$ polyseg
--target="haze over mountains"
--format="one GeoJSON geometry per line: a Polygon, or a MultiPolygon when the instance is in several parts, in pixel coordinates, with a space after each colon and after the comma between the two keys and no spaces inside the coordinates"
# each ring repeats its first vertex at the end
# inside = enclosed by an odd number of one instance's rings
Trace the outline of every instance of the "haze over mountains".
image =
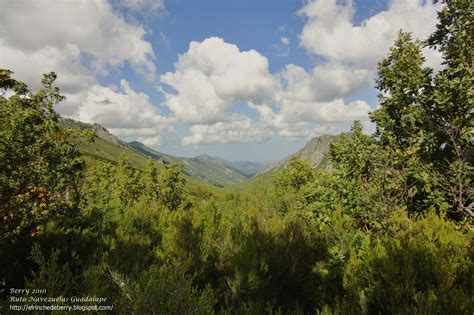
{"type": "Polygon", "coordinates": [[[296,157],[307,160],[315,167],[326,167],[328,163],[328,155],[330,143],[337,140],[337,136],[326,135],[313,138],[300,150],[281,160],[272,162],[230,161],[217,157],[213,157],[205,154],[194,157],[178,157],[160,152],[146,146],[139,141],[126,142],[119,139],[100,124],[89,124],[69,119],[63,119],[61,123],[70,128],[78,130],[92,129],[98,136],[94,143],[81,143],[79,148],[82,153],[91,158],[116,163],[121,154],[126,154],[135,168],[143,168],[148,157],[160,163],[165,164],[177,162],[183,163],[185,174],[191,177],[218,187],[223,187],[246,181],[258,175],[272,172],[285,166],[291,158],[296,157]]]}

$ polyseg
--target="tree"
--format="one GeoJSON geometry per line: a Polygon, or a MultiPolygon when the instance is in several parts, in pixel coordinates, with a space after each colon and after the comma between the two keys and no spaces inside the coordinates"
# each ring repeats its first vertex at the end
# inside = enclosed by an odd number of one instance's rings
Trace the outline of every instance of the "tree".
{"type": "Polygon", "coordinates": [[[119,207],[121,211],[130,206],[137,200],[140,191],[138,176],[137,171],[133,169],[126,154],[122,153],[119,158],[118,164],[116,168],[115,176],[114,189],[114,195],[119,199],[120,203],[119,207]]]}
{"type": "Polygon", "coordinates": [[[170,210],[174,210],[178,209],[181,205],[185,206],[188,200],[185,191],[185,187],[186,181],[183,175],[183,165],[179,163],[174,163],[166,165],[160,174],[158,182],[159,192],[159,198],[170,210]]]}
{"type": "Polygon", "coordinates": [[[147,165],[141,178],[141,185],[143,189],[143,194],[149,199],[153,200],[157,200],[158,196],[158,180],[159,176],[158,173],[158,169],[155,162],[150,158],[147,165]]]}
{"type": "Polygon", "coordinates": [[[410,33],[400,31],[394,46],[390,50],[389,56],[378,64],[378,77],[376,86],[379,91],[380,109],[371,113],[372,121],[376,123],[376,134],[382,144],[390,147],[408,151],[422,150],[420,139],[424,137],[424,126],[426,99],[432,90],[431,81],[431,75],[432,69],[423,66],[425,59],[421,53],[421,43],[412,40],[410,33]]]}
{"type": "MultiPolygon", "coordinates": [[[[43,232],[47,222],[75,213],[79,202],[79,193],[84,164],[73,144],[68,141],[68,133],[58,125],[59,116],[54,110],[54,105],[65,99],[54,84],[57,75],[53,72],[44,75],[42,80],[43,88],[34,93],[29,91],[25,84],[12,78],[13,71],[0,70],[0,88],[2,92],[0,100],[0,256],[2,275],[12,269],[2,264],[14,265],[16,260],[23,265],[32,241],[43,232]]],[[[5,278],[15,277],[10,273],[5,278]]]]}
{"type": "Polygon", "coordinates": [[[450,216],[458,219],[467,216],[474,219],[474,209],[472,179],[474,154],[473,143],[474,112],[473,83],[474,77],[473,69],[474,21],[473,23],[474,5],[471,0],[446,0],[443,8],[438,14],[438,23],[435,32],[428,38],[427,45],[433,48],[438,48],[443,55],[445,68],[436,75],[434,82],[434,89],[432,105],[427,115],[428,121],[426,125],[432,134],[432,158],[435,169],[434,174],[440,188],[444,192],[451,205],[450,216]]]}
{"type": "Polygon", "coordinates": [[[285,168],[284,170],[276,175],[273,180],[278,190],[284,191],[293,190],[298,191],[305,185],[309,183],[314,180],[314,172],[312,167],[307,161],[301,160],[297,158],[293,158],[285,168]]]}
{"type": "Polygon", "coordinates": [[[445,68],[433,77],[431,68],[423,67],[424,59],[421,53],[421,42],[412,40],[410,34],[401,31],[388,57],[378,65],[379,76],[377,83],[381,108],[371,114],[371,118],[378,125],[376,135],[384,149],[389,151],[394,168],[405,172],[407,188],[413,192],[407,207],[413,211],[424,210],[433,207],[447,213],[451,218],[459,220],[465,216],[474,217],[473,191],[471,187],[473,169],[472,164],[473,156],[472,136],[474,105],[472,95],[473,78],[472,57],[472,21],[473,7],[470,1],[446,1],[446,5],[439,14],[439,23],[436,30],[427,41],[427,45],[440,50],[443,54],[445,68]]]}
{"type": "Polygon", "coordinates": [[[380,109],[371,113],[371,118],[376,124],[376,137],[382,146],[391,168],[402,174],[403,178],[401,187],[407,209],[411,212],[419,212],[433,207],[439,210],[445,210],[447,206],[445,200],[433,181],[432,176],[432,134],[427,126],[433,96],[432,69],[423,66],[425,60],[421,52],[421,42],[413,41],[410,34],[405,32],[400,32],[393,48],[391,48],[388,57],[378,64],[378,73],[377,88],[379,89],[380,109]]]}
{"type": "Polygon", "coordinates": [[[1,216],[0,232],[6,240],[13,242],[16,237],[27,236],[33,236],[40,232],[43,224],[53,216],[63,215],[77,206],[79,188],[77,184],[82,175],[83,163],[73,145],[67,141],[68,134],[58,126],[59,115],[54,111],[53,106],[65,98],[59,94],[59,89],[53,85],[56,78],[56,73],[45,74],[42,82],[44,87],[35,93],[26,90],[26,85],[11,78],[12,71],[0,70],[0,88],[4,90],[12,90],[15,94],[8,98],[0,97],[0,162],[1,176],[0,184],[1,216]]]}

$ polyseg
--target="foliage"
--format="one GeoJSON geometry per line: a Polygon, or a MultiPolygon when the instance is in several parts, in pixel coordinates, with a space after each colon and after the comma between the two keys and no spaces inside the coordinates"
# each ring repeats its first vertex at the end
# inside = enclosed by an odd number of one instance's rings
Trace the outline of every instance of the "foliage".
{"type": "MultiPolygon", "coordinates": [[[[440,218],[434,214],[430,214],[424,218],[395,227],[390,227],[392,234],[373,239],[365,245],[363,250],[351,257],[344,275],[344,285],[362,313],[386,313],[390,314],[415,313],[443,314],[450,313],[468,313],[474,307],[472,297],[474,264],[471,257],[472,253],[468,238],[456,229],[455,225],[440,218]]],[[[401,218],[392,218],[397,220],[401,218]]]]}
{"type": "Polygon", "coordinates": [[[45,290],[50,297],[66,296],[71,293],[74,288],[75,278],[71,272],[68,263],[60,264],[59,259],[60,250],[56,249],[52,251],[49,259],[46,258],[41,251],[37,243],[33,248],[31,257],[37,266],[38,270],[32,272],[32,279],[26,281],[26,287],[30,289],[45,290]]]}
{"type": "Polygon", "coordinates": [[[83,164],[82,160],[72,144],[68,142],[68,132],[58,127],[59,115],[54,111],[53,106],[64,99],[55,85],[56,73],[45,74],[42,81],[43,88],[34,93],[29,91],[25,84],[11,78],[12,72],[8,70],[0,70],[0,88],[3,92],[0,98],[0,246],[0,278],[8,279],[14,283],[22,283],[22,278],[13,278],[8,266],[13,264],[19,269],[25,268],[26,261],[21,258],[29,253],[33,240],[43,233],[48,222],[72,215],[77,212],[83,164]],[[3,97],[7,93],[13,93],[9,98],[3,97]]]}
{"type": "Polygon", "coordinates": [[[389,54],[379,65],[378,87],[381,107],[371,114],[377,130],[375,135],[364,134],[361,122],[355,122],[350,133],[344,134],[330,148],[331,169],[315,169],[306,161],[293,158],[286,168],[273,172],[273,182],[267,176],[255,180],[250,191],[212,189],[183,174],[183,164],[159,164],[120,144],[113,145],[90,132],[71,128],[67,120],[60,121],[52,106],[63,98],[53,84],[55,74],[45,75],[42,89],[35,93],[28,91],[26,85],[13,79],[10,71],[0,71],[1,163],[0,249],[1,277],[11,287],[47,288],[49,294],[108,297],[118,314],[386,314],[473,314],[474,258],[472,230],[472,7],[469,0],[447,1],[439,16],[439,25],[426,44],[439,48],[445,59],[444,69],[437,73],[426,67],[421,53],[423,42],[411,39],[411,35],[401,32],[389,54]],[[76,149],[84,153],[85,165],[76,149]]]}
{"type": "Polygon", "coordinates": [[[165,205],[171,210],[177,210],[180,206],[187,207],[187,200],[186,195],[184,190],[186,181],[182,175],[183,171],[183,165],[178,163],[179,164],[172,164],[166,165],[160,174],[158,182],[159,195],[165,205]]]}

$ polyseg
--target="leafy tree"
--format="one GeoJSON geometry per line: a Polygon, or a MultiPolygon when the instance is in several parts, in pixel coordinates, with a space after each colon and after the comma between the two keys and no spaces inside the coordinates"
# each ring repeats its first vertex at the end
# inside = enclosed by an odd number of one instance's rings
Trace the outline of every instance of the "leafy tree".
{"type": "Polygon", "coordinates": [[[158,182],[159,192],[159,197],[162,203],[166,205],[170,210],[175,210],[182,206],[188,206],[188,199],[186,195],[185,188],[186,181],[183,175],[183,165],[178,163],[172,164],[165,165],[164,169],[161,171],[158,182]]]}
{"type": "Polygon", "coordinates": [[[155,162],[151,158],[148,162],[143,174],[141,178],[141,186],[143,190],[142,194],[148,198],[152,200],[157,200],[158,196],[158,182],[159,176],[158,169],[155,162]]]}
{"type": "MultiPolygon", "coordinates": [[[[42,81],[43,88],[34,93],[29,91],[24,83],[17,81],[11,77],[12,72],[8,70],[0,70],[0,88],[2,92],[0,99],[0,242],[1,277],[9,279],[15,276],[5,264],[11,265],[18,260],[18,268],[24,265],[33,239],[43,232],[48,221],[77,213],[81,180],[84,164],[73,144],[68,141],[68,133],[58,126],[59,115],[54,111],[53,106],[64,99],[55,85],[56,73],[45,74],[42,81]]],[[[20,281],[24,277],[20,277],[15,280],[20,281]]]]}
{"type": "Polygon", "coordinates": [[[330,152],[334,170],[334,177],[328,183],[336,195],[335,199],[333,194],[326,194],[333,202],[341,206],[355,218],[359,227],[372,230],[380,228],[383,220],[387,217],[389,212],[403,203],[403,196],[404,192],[400,174],[394,168],[387,153],[379,143],[371,136],[363,132],[361,122],[355,121],[350,134],[341,136],[339,142],[331,145],[330,152]]]}
{"type": "Polygon", "coordinates": [[[389,56],[378,64],[378,75],[377,86],[381,108],[371,113],[372,120],[376,123],[376,133],[383,145],[402,150],[417,152],[424,149],[420,146],[423,142],[425,123],[425,108],[428,95],[432,92],[431,77],[432,69],[423,66],[425,59],[421,53],[421,44],[412,40],[411,35],[405,32],[400,32],[394,46],[390,50],[389,56]]]}
{"type": "Polygon", "coordinates": [[[297,191],[305,185],[310,182],[314,180],[314,172],[311,166],[307,161],[301,160],[297,158],[293,158],[288,164],[283,171],[279,173],[275,176],[273,180],[277,188],[282,191],[286,191],[289,189],[293,191],[297,191]]]}
{"type": "Polygon", "coordinates": [[[432,150],[431,143],[432,138],[428,125],[433,92],[431,73],[432,69],[423,66],[425,60],[421,53],[421,43],[417,41],[412,41],[410,33],[400,32],[394,46],[390,51],[389,56],[378,65],[379,77],[376,85],[380,92],[379,97],[381,104],[381,108],[371,113],[371,118],[376,124],[376,136],[382,146],[391,168],[402,175],[401,190],[406,207],[411,212],[419,212],[433,207],[439,210],[444,210],[448,207],[441,193],[436,187],[431,175],[433,171],[431,158],[432,150]]]}
{"type": "Polygon", "coordinates": [[[361,179],[367,181],[369,177],[378,166],[377,163],[377,158],[380,154],[379,148],[375,140],[370,136],[364,133],[360,121],[355,121],[351,129],[351,133],[348,135],[342,135],[340,141],[335,144],[331,144],[330,151],[331,161],[334,163],[335,167],[341,171],[341,175],[349,179],[361,179]]]}
{"type": "Polygon", "coordinates": [[[473,20],[474,8],[472,1],[466,0],[457,0],[455,1],[444,1],[445,5],[438,14],[438,22],[436,30],[429,38],[427,43],[430,47],[439,49],[443,55],[444,61],[444,69],[439,72],[434,79],[434,87],[433,100],[428,115],[429,119],[427,125],[433,136],[432,143],[433,150],[432,159],[436,170],[433,174],[452,206],[449,213],[451,217],[458,219],[464,216],[474,219],[474,208],[472,182],[473,169],[472,164],[474,154],[472,130],[474,126],[474,111],[473,84],[474,76],[472,47],[474,46],[474,24],[473,20]]]}
{"type": "Polygon", "coordinates": [[[129,162],[128,158],[124,152],[119,158],[119,161],[116,169],[114,181],[114,194],[116,198],[120,201],[120,208],[122,211],[126,208],[132,205],[138,198],[140,191],[140,189],[137,171],[132,168],[129,162]]]}

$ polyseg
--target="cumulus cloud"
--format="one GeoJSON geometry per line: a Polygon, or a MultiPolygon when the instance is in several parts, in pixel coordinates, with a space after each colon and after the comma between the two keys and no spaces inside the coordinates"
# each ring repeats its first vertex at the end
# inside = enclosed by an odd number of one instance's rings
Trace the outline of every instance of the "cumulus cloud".
{"type": "MultiPolygon", "coordinates": [[[[239,47],[216,37],[190,43],[187,51],[180,55],[173,71],[159,76],[159,89],[165,97],[164,104],[170,111],[170,117],[163,117],[145,94],[134,91],[124,79],[117,88],[101,86],[95,77],[127,64],[152,82],[156,79],[155,56],[151,45],[146,39],[146,30],[132,18],[126,19],[113,8],[111,4],[125,8],[127,13],[157,12],[165,9],[164,0],[101,0],[55,1],[53,6],[43,2],[22,0],[14,1],[0,0],[0,67],[9,68],[16,72],[16,77],[36,88],[41,74],[52,70],[59,74],[58,84],[68,99],[57,108],[61,114],[89,122],[101,123],[119,136],[137,139],[147,145],[156,146],[164,143],[163,134],[173,132],[172,123],[189,124],[190,135],[182,139],[182,145],[265,141],[275,132],[290,139],[302,138],[325,133],[337,133],[347,129],[355,118],[368,125],[369,105],[364,101],[347,102],[347,97],[367,88],[375,75],[375,64],[386,55],[399,29],[411,30],[416,37],[424,38],[433,31],[436,23],[436,10],[440,8],[429,1],[405,0],[392,0],[387,10],[370,17],[356,25],[352,20],[356,9],[351,1],[315,0],[307,2],[298,13],[307,20],[299,36],[299,43],[309,54],[317,56],[320,62],[310,69],[290,64],[277,73],[270,73],[267,58],[255,50],[241,51],[239,47]],[[256,122],[249,118],[235,113],[235,104],[246,104],[257,112],[260,121],[256,122]]],[[[276,56],[288,56],[293,39],[281,33],[278,42],[273,46],[276,56]]],[[[437,52],[425,50],[430,67],[439,65],[441,59],[437,52]]],[[[170,45],[166,35],[162,32],[158,34],[165,45],[170,45]]]]}
{"type": "Polygon", "coordinates": [[[78,104],[80,103],[82,95],[81,93],[92,85],[96,83],[96,79],[80,62],[80,51],[77,46],[71,45],[67,45],[61,49],[52,46],[48,46],[32,51],[25,51],[10,45],[6,44],[4,39],[0,37],[0,68],[8,68],[15,72],[14,77],[27,83],[31,89],[35,90],[40,88],[40,84],[41,74],[52,71],[56,71],[59,75],[57,83],[61,88],[61,92],[67,96],[67,100],[59,104],[58,111],[62,114],[68,116],[72,116],[76,113],[78,104]]]}
{"type": "Polygon", "coordinates": [[[312,72],[307,72],[304,68],[291,64],[286,66],[280,75],[283,85],[286,86],[286,91],[279,96],[285,100],[303,101],[329,101],[339,97],[343,97],[349,95],[363,87],[367,86],[368,80],[371,76],[371,71],[364,69],[357,69],[346,67],[339,63],[329,63],[316,66],[312,72]]]}
{"type": "Polygon", "coordinates": [[[249,106],[253,109],[257,111],[259,115],[262,122],[269,128],[278,130],[278,132],[281,136],[286,137],[292,139],[303,138],[309,136],[309,123],[305,121],[296,121],[290,122],[285,115],[280,112],[273,111],[273,108],[265,104],[261,105],[256,105],[249,102],[249,106]]]}
{"type": "Polygon", "coordinates": [[[154,55],[151,44],[144,39],[145,31],[141,26],[128,24],[120,15],[115,14],[111,6],[105,0],[55,1],[47,5],[41,1],[10,1],[2,0],[2,9],[0,13],[0,36],[3,40],[3,44],[20,50],[28,54],[50,47],[61,50],[71,45],[88,56],[93,69],[104,72],[109,66],[116,67],[128,61],[136,70],[151,76],[156,72],[153,60],[154,55]]]}
{"type": "Polygon", "coordinates": [[[267,105],[251,105],[259,114],[262,120],[268,127],[278,129],[280,135],[291,139],[307,137],[311,135],[324,133],[335,134],[347,129],[355,119],[365,122],[369,120],[368,114],[372,108],[364,101],[360,100],[346,104],[342,99],[337,99],[329,102],[305,101],[300,101],[282,98],[281,102],[276,110],[267,105]],[[316,125],[313,130],[309,129],[311,125],[316,125]]]}
{"type": "MultiPolygon", "coordinates": [[[[86,122],[100,123],[111,130],[117,136],[135,138],[150,144],[157,145],[162,142],[161,134],[174,131],[165,118],[159,115],[156,108],[151,104],[147,95],[135,92],[125,80],[121,81],[120,88],[116,89],[99,85],[96,76],[105,74],[110,70],[128,64],[138,73],[150,80],[154,80],[156,69],[154,63],[155,56],[151,44],[145,38],[146,32],[141,25],[128,23],[122,15],[118,14],[106,0],[56,1],[52,2],[19,0],[15,1],[0,0],[1,7],[0,14],[0,67],[12,69],[16,78],[25,82],[33,89],[39,88],[40,75],[54,70],[58,75],[58,84],[67,99],[56,108],[62,115],[86,122]]],[[[119,2],[118,5],[125,6],[132,11],[164,9],[164,1],[135,0],[119,2]]]]}
{"type": "Polygon", "coordinates": [[[408,0],[392,0],[387,11],[381,12],[365,20],[360,25],[356,25],[351,21],[355,11],[353,2],[349,1],[345,4],[341,4],[336,0],[315,0],[308,2],[298,13],[308,19],[300,35],[300,44],[310,53],[324,57],[328,60],[349,63],[364,68],[371,68],[388,53],[388,48],[392,46],[397,33],[401,29],[412,32],[415,38],[425,38],[434,31],[438,12],[441,4],[434,4],[430,1],[408,0]]]}
{"type": "Polygon", "coordinates": [[[182,139],[182,144],[187,145],[227,143],[257,142],[261,142],[270,138],[272,135],[271,131],[262,124],[252,122],[248,117],[237,115],[233,115],[232,120],[224,122],[219,122],[212,124],[203,124],[193,125],[190,129],[191,135],[182,139]]]}
{"type": "MultiPolygon", "coordinates": [[[[265,140],[272,130],[276,130],[282,136],[292,139],[310,136],[312,126],[316,123],[320,125],[327,123],[336,126],[349,125],[354,119],[367,120],[370,108],[365,102],[359,101],[347,104],[342,100],[342,96],[348,95],[366,84],[371,72],[365,69],[347,68],[336,62],[319,65],[310,72],[296,65],[288,65],[278,74],[269,74],[267,59],[256,51],[240,51],[237,46],[225,42],[220,38],[212,37],[200,42],[191,42],[188,51],[180,56],[173,72],[169,72],[159,77],[163,85],[159,87],[165,96],[165,105],[171,110],[174,120],[192,125],[190,129],[192,135],[183,139],[182,144],[217,143],[259,141],[265,140]],[[261,122],[256,124],[233,113],[233,107],[236,102],[245,103],[259,114],[261,122]]],[[[289,44],[289,38],[281,41],[289,44]]]]}
{"type": "Polygon", "coordinates": [[[155,107],[150,103],[148,95],[134,91],[126,80],[121,80],[120,88],[104,87],[99,85],[95,85],[87,92],[79,109],[78,117],[81,121],[98,123],[108,127],[110,131],[120,137],[126,137],[139,138],[142,142],[156,145],[161,142],[161,134],[174,131],[166,117],[160,115],[155,107]]]}
{"type": "Polygon", "coordinates": [[[368,113],[371,109],[369,105],[364,101],[360,100],[346,104],[341,98],[330,102],[304,102],[284,100],[280,112],[289,123],[298,122],[309,122],[322,123],[329,122],[334,123],[368,119],[368,113]]]}
{"type": "Polygon", "coordinates": [[[178,61],[175,65],[175,71],[166,73],[160,77],[161,82],[172,88],[175,92],[168,92],[162,87],[161,91],[165,94],[166,100],[165,105],[169,107],[176,119],[183,122],[196,124],[213,123],[227,119],[234,103],[240,101],[249,101],[259,104],[272,97],[278,89],[277,80],[268,72],[268,59],[254,50],[242,51],[235,45],[227,43],[222,39],[217,37],[210,37],[201,42],[191,42],[188,51],[179,57],[178,61]]]}
{"type": "Polygon", "coordinates": [[[30,1],[22,0],[14,1],[0,0],[1,7],[0,14],[0,67],[13,70],[15,78],[25,82],[33,89],[38,89],[42,73],[54,71],[58,74],[58,84],[63,94],[67,97],[66,101],[58,105],[57,109],[61,114],[69,117],[78,118],[79,105],[84,101],[93,86],[97,89],[96,75],[106,73],[109,69],[119,67],[127,63],[138,72],[151,79],[155,76],[154,55],[151,44],[145,40],[145,31],[142,26],[127,23],[122,16],[116,13],[106,0],[55,1],[48,3],[44,1],[30,1]]]}
{"type": "MultiPolygon", "coordinates": [[[[270,128],[278,129],[280,135],[290,138],[298,138],[330,133],[334,134],[348,129],[354,120],[360,120],[369,130],[371,127],[368,114],[372,109],[365,101],[344,102],[345,98],[369,87],[376,75],[375,64],[386,56],[400,29],[413,32],[415,37],[426,38],[436,28],[436,11],[441,7],[428,1],[406,0],[392,0],[387,11],[381,12],[368,18],[356,26],[353,22],[355,8],[352,1],[342,2],[335,0],[311,0],[298,13],[308,19],[299,36],[300,44],[309,54],[319,56],[322,60],[310,71],[290,63],[277,75],[280,83],[280,88],[272,102],[265,104],[250,104],[258,112],[263,122],[270,128]]],[[[441,57],[437,52],[425,50],[428,65],[435,67],[440,64],[441,57]]],[[[281,42],[285,44],[282,37],[281,42]]]]}

